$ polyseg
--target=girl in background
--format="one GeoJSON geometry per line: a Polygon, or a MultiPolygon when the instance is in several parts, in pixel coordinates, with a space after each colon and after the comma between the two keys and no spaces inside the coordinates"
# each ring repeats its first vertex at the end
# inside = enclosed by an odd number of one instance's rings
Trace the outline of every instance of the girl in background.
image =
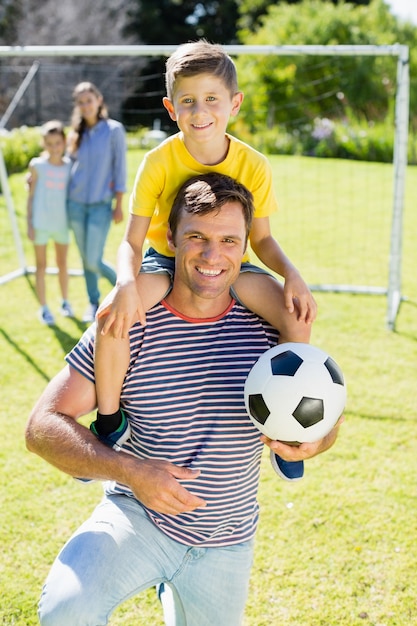
{"type": "Polygon", "coordinates": [[[47,325],[53,325],[55,321],[54,317],[47,304],[46,295],[45,275],[47,262],[46,250],[49,239],[53,240],[55,244],[56,261],[62,298],[61,307],[61,315],[73,317],[73,312],[68,300],[68,284],[67,255],[69,240],[69,234],[66,209],[67,191],[71,165],[69,159],[64,156],[66,145],[66,137],[62,124],[58,121],[53,120],[46,123],[42,128],[42,134],[44,150],[40,156],[32,159],[29,165],[29,192],[27,204],[27,223],[28,237],[34,244],[36,264],[36,292],[40,305],[39,318],[41,322],[47,325]]]}
{"type": "Polygon", "coordinates": [[[72,163],[68,195],[68,214],[69,224],[74,233],[76,243],[82,260],[89,305],[82,320],[89,323],[94,321],[100,298],[98,279],[103,275],[113,286],[116,281],[115,269],[103,260],[104,249],[111,222],[119,223],[123,220],[122,203],[123,194],[126,190],[126,145],[125,132],[121,123],[108,118],[108,113],[102,95],[95,85],[90,82],[80,82],[73,91],[74,105],[71,124],[72,128],[68,143],[68,153],[72,163]],[[113,199],[115,203],[113,210],[113,199]]]}

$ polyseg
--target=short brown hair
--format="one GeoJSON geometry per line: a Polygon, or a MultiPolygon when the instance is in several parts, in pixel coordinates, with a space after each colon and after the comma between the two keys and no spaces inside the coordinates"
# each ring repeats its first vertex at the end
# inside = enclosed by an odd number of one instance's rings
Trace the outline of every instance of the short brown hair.
{"type": "Polygon", "coordinates": [[[233,97],[238,91],[237,73],[235,65],[232,59],[226,53],[220,45],[216,44],[212,44],[203,39],[201,40],[180,45],[171,55],[167,60],[166,67],[165,81],[167,97],[172,101],[175,89],[175,84],[178,78],[183,77],[190,77],[202,74],[209,74],[220,78],[233,97]]]}
{"type": "Polygon", "coordinates": [[[186,181],[178,192],[171,210],[168,222],[174,240],[182,211],[191,214],[203,215],[220,210],[222,206],[228,202],[236,201],[241,204],[246,230],[246,240],[250,231],[254,212],[253,197],[251,193],[245,186],[228,176],[214,172],[195,176],[186,181]]]}
{"type": "Polygon", "coordinates": [[[48,135],[53,134],[57,134],[61,135],[64,140],[66,137],[66,135],[64,127],[62,123],[58,120],[50,120],[44,124],[41,128],[41,133],[44,138],[48,135]]]}

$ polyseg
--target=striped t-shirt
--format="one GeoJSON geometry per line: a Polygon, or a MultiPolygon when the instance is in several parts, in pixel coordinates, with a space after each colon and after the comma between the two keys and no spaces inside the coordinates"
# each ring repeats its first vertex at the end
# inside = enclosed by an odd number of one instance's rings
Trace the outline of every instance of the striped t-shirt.
{"type": "MultiPolygon", "coordinates": [[[[219,317],[202,320],[189,319],[170,309],[164,301],[147,313],[146,327],[136,324],[130,331],[131,361],[122,389],[121,404],[130,421],[132,437],[123,447],[140,458],[160,459],[201,471],[197,479],[180,482],[191,492],[203,498],[207,503],[206,507],[175,516],[163,514],[147,509],[149,516],[162,532],[183,544],[207,546],[231,545],[251,539],[255,533],[258,517],[257,495],[262,447],[259,431],[254,427],[245,410],[243,388],[249,370],[260,355],[277,342],[277,333],[257,316],[235,302],[219,317]]],[[[66,358],[69,364],[90,380],[94,381],[93,346],[94,332],[90,329],[66,358]]],[[[105,493],[121,493],[134,497],[126,486],[108,481],[105,493]]]]}

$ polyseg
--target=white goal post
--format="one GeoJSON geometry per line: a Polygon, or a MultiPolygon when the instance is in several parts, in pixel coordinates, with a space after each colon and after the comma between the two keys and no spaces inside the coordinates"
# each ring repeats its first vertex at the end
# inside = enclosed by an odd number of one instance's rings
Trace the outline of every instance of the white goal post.
{"type": "MultiPolygon", "coordinates": [[[[395,131],[393,165],[392,206],[388,282],[387,287],[368,287],[337,284],[324,284],[310,285],[313,290],[358,293],[381,294],[387,296],[387,308],[386,321],[389,328],[394,329],[396,319],[403,296],[401,288],[403,214],[407,157],[409,112],[409,46],[396,44],[387,46],[360,45],[304,45],[284,46],[265,45],[261,46],[241,45],[224,45],[224,49],[231,55],[266,55],[289,56],[312,55],[319,56],[389,56],[397,59],[397,69],[395,107],[395,131]]],[[[105,45],[99,46],[0,46],[0,59],[7,57],[27,57],[37,59],[41,57],[80,57],[95,56],[110,57],[149,56],[168,56],[176,49],[175,45],[105,45]]],[[[6,276],[0,277],[0,284],[33,270],[27,266],[14,210],[12,196],[9,189],[7,173],[2,152],[0,147],[0,179],[2,190],[9,214],[20,267],[6,276]]]]}

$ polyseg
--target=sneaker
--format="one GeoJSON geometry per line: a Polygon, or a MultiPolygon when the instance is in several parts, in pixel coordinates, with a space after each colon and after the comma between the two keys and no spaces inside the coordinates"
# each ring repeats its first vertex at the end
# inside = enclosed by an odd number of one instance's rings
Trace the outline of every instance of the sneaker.
{"type": "Polygon", "coordinates": [[[156,586],[156,591],[163,610],[164,622],[167,626],[175,624],[175,614],[176,614],[174,597],[173,592],[170,586],[166,583],[161,583],[156,586]]]}
{"type": "Polygon", "coordinates": [[[270,450],[270,458],[272,466],[274,470],[279,476],[285,480],[292,482],[297,481],[302,479],[304,474],[304,461],[299,461],[289,462],[284,460],[276,454],[275,454],[273,450],[270,450]]]}
{"type": "MultiPolygon", "coordinates": [[[[118,429],[105,437],[98,434],[94,424],[96,422],[91,422],[90,429],[93,433],[101,442],[117,451],[121,450],[121,446],[130,438],[131,432],[130,425],[122,409],[120,409],[122,417],[122,421],[118,429]]],[[[74,477],[75,480],[86,484],[95,482],[95,479],[74,477]]]]}
{"type": "Polygon", "coordinates": [[[98,309],[98,304],[96,304],[90,303],[85,312],[81,320],[85,323],[92,323],[95,321],[95,317],[98,309]]]}
{"type": "Polygon", "coordinates": [[[43,306],[39,311],[39,319],[42,323],[46,325],[51,326],[55,324],[55,320],[53,315],[47,306],[43,306]]]}
{"type": "Polygon", "coordinates": [[[125,415],[122,409],[121,411],[122,419],[121,423],[116,431],[114,431],[105,436],[99,434],[96,429],[95,422],[91,422],[90,429],[97,438],[103,443],[109,447],[119,451],[121,447],[129,438],[131,434],[130,424],[125,415]]]}
{"type": "Polygon", "coordinates": [[[62,302],[60,312],[62,316],[71,318],[75,317],[71,306],[69,302],[65,300],[63,301],[62,302]]]}

